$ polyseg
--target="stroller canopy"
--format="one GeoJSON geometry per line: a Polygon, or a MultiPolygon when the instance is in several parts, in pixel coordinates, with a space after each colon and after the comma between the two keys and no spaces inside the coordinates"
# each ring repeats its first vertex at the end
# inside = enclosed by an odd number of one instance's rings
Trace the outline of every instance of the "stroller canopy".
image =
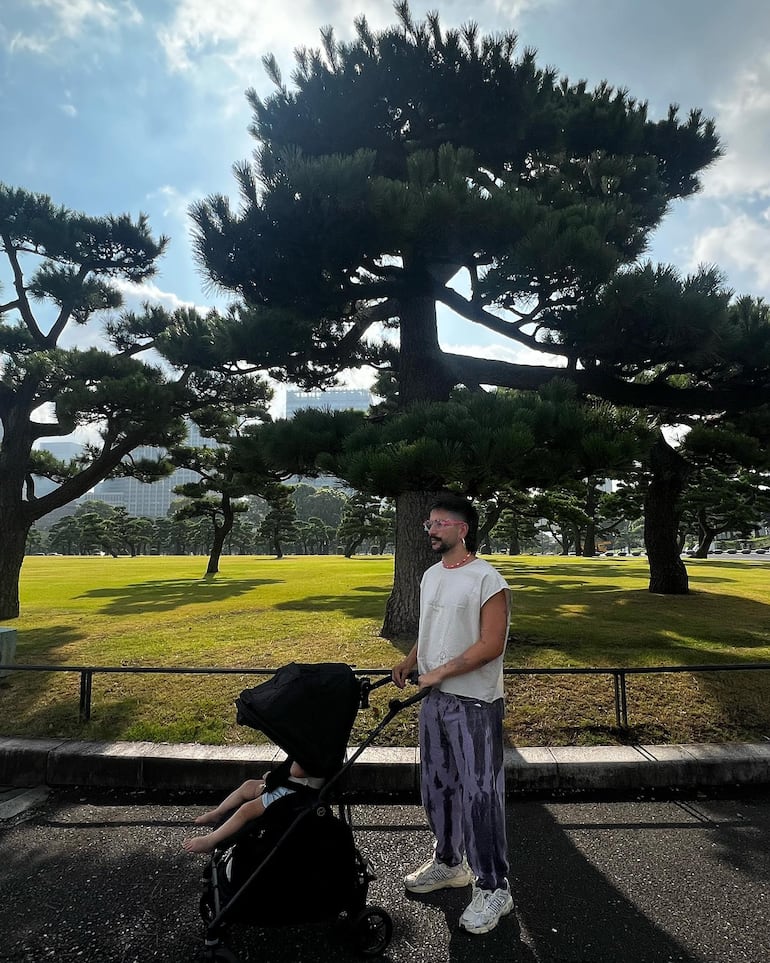
{"type": "Polygon", "coordinates": [[[342,766],[350,734],[360,702],[360,684],[349,666],[342,663],[327,663],[309,664],[291,663],[277,670],[270,680],[252,688],[244,690],[236,701],[237,722],[263,732],[309,775],[328,778],[335,774],[342,766]]]}

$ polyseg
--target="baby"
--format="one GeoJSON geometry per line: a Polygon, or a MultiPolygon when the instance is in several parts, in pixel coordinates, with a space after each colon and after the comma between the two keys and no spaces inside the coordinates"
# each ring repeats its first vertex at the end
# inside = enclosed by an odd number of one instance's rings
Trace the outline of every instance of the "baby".
{"type": "MultiPolygon", "coordinates": [[[[245,782],[230,794],[214,809],[200,815],[194,821],[196,825],[214,825],[220,822],[228,813],[233,812],[221,825],[206,836],[187,838],[182,845],[187,853],[210,853],[225,840],[239,832],[248,822],[261,816],[269,805],[278,799],[293,792],[293,788],[286,786],[279,786],[272,790],[265,790],[265,779],[256,780],[252,779],[245,782]]],[[[316,789],[323,785],[324,780],[309,776],[298,763],[292,762],[289,771],[289,782],[316,789]]]]}

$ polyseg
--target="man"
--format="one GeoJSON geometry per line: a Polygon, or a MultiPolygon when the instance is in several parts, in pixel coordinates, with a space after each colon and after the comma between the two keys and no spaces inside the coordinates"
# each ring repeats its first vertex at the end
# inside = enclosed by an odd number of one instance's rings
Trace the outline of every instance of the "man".
{"type": "Polygon", "coordinates": [[[513,907],[508,881],[502,727],[503,711],[503,658],[510,620],[510,591],[504,579],[490,564],[474,555],[478,521],[476,510],[467,499],[449,493],[435,501],[424,526],[439,561],[425,572],[421,584],[418,642],[392,671],[395,684],[402,688],[416,666],[420,688],[431,688],[420,708],[421,786],[423,805],[436,840],[434,857],[404,879],[410,892],[425,893],[447,887],[462,887],[475,880],[471,902],[460,917],[460,927],[478,935],[492,930],[513,907]]]}

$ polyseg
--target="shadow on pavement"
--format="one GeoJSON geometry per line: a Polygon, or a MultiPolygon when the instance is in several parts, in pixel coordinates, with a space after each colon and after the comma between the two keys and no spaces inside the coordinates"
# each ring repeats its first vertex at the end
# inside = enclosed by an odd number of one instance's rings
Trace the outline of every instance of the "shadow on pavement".
{"type": "MultiPolygon", "coordinates": [[[[760,794],[754,799],[675,801],[514,801],[509,806],[508,828],[515,910],[489,934],[474,937],[459,930],[458,919],[470,897],[470,889],[441,891],[418,898],[404,893],[402,877],[427,857],[432,842],[421,808],[413,804],[357,805],[353,810],[357,843],[379,873],[369,892],[369,904],[383,906],[394,920],[394,937],[382,963],[733,963],[762,963],[769,924],[762,903],[770,873],[770,797],[760,794]]],[[[0,824],[0,958],[9,963],[35,963],[48,959],[63,963],[144,963],[149,960],[189,963],[199,959],[204,928],[197,911],[204,859],[187,857],[180,849],[203,802],[191,794],[99,793],[71,790],[53,794],[24,820],[0,824]]],[[[350,963],[359,959],[330,925],[267,928],[234,927],[227,942],[244,963],[350,963]]]]}
{"type": "Polygon", "coordinates": [[[509,849],[511,854],[511,883],[525,940],[534,948],[538,963],[667,963],[671,961],[702,963],[702,958],[689,955],[685,949],[638,909],[574,844],[545,805],[533,805],[515,810],[508,822],[509,849]]]}

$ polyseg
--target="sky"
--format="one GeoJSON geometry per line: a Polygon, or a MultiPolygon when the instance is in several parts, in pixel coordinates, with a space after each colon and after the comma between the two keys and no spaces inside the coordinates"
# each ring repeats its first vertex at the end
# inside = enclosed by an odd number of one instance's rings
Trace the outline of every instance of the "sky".
{"type": "MultiPolygon", "coordinates": [[[[287,82],[294,66],[293,49],[320,46],[320,28],[332,24],[339,39],[352,38],[354,19],[363,12],[374,30],[396,21],[390,0],[92,0],[4,0],[0,9],[1,138],[0,182],[49,195],[55,203],[93,215],[146,213],[153,232],[172,239],[157,276],[140,289],[127,289],[128,303],[149,299],[172,309],[182,303],[223,307],[227,299],[208,288],[191,255],[189,205],[213,193],[236,194],[231,165],[250,156],[256,144],[247,131],[252,116],[243,92],[250,86],[267,96],[272,88],[261,62],[265,54],[274,53],[287,82]]],[[[687,273],[703,263],[718,265],[736,294],[770,297],[770,4],[765,0],[487,0],[430,2],[411,1],[412,16],[421,20],[429,10],[438,10],[444,27],[458,27],[473,18],[486,33],[515,30],[520,48],[535,47],[540,66],[552,66],[573,82],[585,78],[591,87],[604,80],[648,104],[651,118],[665,117],[670,103],[679,103],[682,117],[695,106],[715,120],[725,155],[704,174],[701,194],[675,204],[654,237],[648,256],[687,273]]],[[[444,314],[440,336],[445,349],[526,361],[526,355],[495,343],[493,335],[444,314]]]]}

